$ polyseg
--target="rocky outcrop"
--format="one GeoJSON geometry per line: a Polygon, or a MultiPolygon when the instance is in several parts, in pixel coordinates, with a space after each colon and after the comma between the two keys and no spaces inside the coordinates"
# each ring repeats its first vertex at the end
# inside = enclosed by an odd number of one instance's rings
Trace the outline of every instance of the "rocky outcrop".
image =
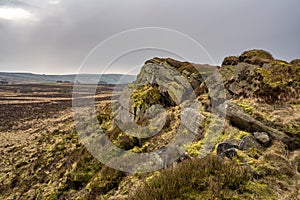
{"type": "MultiPolygon", "coordinates": [[[[129,85],[121,95],[119,105],[116,105],[115,116],[113,126],[121,129],[112,129],[110,133],[117,136],[112,139],[116,145],[122,144],[119,140],[125,138],[130,145],[125,148],[133,153],[152,153],[152,162],[157,163],[165,169],[172,165],[175,173],[178,167],[177,163],[187,159],[182,165],[189,164],[191,160],[198,160],[210,154],[216,154],[223,158],[237,159],[240,167],[247,168],[255,181],[246,183],[247,191],[256,192],[259,187],[261,191],[271,190],[265,196],[287,193],[283,191],[277,191],[281,186],[276,185],[277,177],[280,177],[280,184],[290,191],[297,191],[289,186],[289,181],[296,177],[296,173],[299,168],[298,155],[288,159],[291,152],[300,147],[300,130],[298,125],[299,97],[299,67],[297,59],[290,63],[274,59],[272,55],[265,51],[259,50],[251,50],[243,53],[239,56],[230,56],[224,59],[221,67],[215,67],[207,65],[198,65],[186,62],[182,62],[167,58],[154,58],[146,62],[134,83],[129,85]],[[289,110],[285,115],[281,114],[283,110],[289,110]],[[220,76],[223,84],[219,84],[220,76]],[[263,184],[268,187],[261,189],[263,184]],[[271,185],[269,180],[275,180],[271,185]],[[213,112],[215,107],[218,112],[213,112]],[[281,106],[279,110],[274,109],[281,106]]],[[[145,161],[143,167],[149,167],[153,163],[145,161]]],[[[130,184],[124,183],[129,189],[130,184]]],[[[227,173],[232,172],[231,167],[227,173]]]]}
{"type": "Polygon", "coordinates": [[[190,99],[194,91],[190,84],[187,80],[182,77],[181,73],[174,68],[168,64],[160,60],[154,59],[146,62],[136,80],[135,85],[138,87],[142,87],[145,85],[157,85],[159,90],[161,94],[163,94],[171,99],[170,102],[174,102],[178,105],[184,101],[190,99]]]}
{"type": "Polygon", "coordinates": [[[259,98],[267,103],[278,104],[292,101],[299,98],[300,90],[300,66],[298,60],[294,60],[289,63],[285,61],[274,59],[270,53],[262,50],[251,50],[243,53],[238,57],[234,57],[230,56],[225,58],[220,71],[224,79],[224,84],[229,94],[230,99],[243,97],[244,98],[259,98]]]}
{"type": "Polygon", "coordinates": [[[178,104],[183,101],[190,97],[193,92],[197,96],[203,93],[207,92],[207,88],[203,84],[206,78],[218,71],[216,66],[193,64],[194,63],[182,62],[178,61],[168,58],[153,58],[153,59],[146,61],[142,69],[135,82],[135,84],[139,85],[152,84],[158,84],[161,92],[168,92],[174,101],[178,104]]]}

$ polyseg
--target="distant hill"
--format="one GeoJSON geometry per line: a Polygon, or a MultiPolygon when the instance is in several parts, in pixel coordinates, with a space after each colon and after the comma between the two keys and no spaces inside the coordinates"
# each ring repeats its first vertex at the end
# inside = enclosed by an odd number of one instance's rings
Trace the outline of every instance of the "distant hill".
{"type": "Polygon", "coordinates": [[[0,72],[0,80],[2,81],[6,81],[10,83],[46,83],[67,82],[75,82],[75,79],[76,80],[81,83],[87,84],[91,84],[100,82],[110,84],[125,84],[133,82],[136,78],[137,77],[133,75],[113,74],[103,74],[100,79],[100,75],[94,74],[84,74],[76,75],[78,74],[60,75],[46,75],[27,73],[14,73],[0,72]]]}

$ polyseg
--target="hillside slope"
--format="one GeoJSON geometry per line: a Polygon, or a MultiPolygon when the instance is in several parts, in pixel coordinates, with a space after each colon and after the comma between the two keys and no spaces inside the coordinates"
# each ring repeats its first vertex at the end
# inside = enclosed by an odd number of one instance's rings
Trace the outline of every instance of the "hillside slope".
{"type": "MultiPolygon", "coordinates": [[[[1,175],[1,197],[9,199],[39,198],[47,199],[179,199],[300,199],[300,63],[297,59],[289,63],[274,59],[270,53],[262,50],[250,50],[238,56],[225,57],[222,66],[201,65],[178,61],[168,58],[156,58],[146,61],[136,81],[125,88],[120,95],[113,98],[118,101],[101,103],[97,108],[99,123],[106,136],[116,146],[129,152],[138,154],[151,152],[149,159],[142,162],[128,159],[122,167],[126,172],[115,170],[101,163],[91,155],[81,143],[73,124],[48,133],[37,141],[43,148],[36,156],[32,153],[32,162],[15,162],[13,176],[1,175]]],[[[86,134],[86,140],[93,138],[95,143],[105,135],[97,134],[86,134]]],[[[18,161],[22,160],[22,155],[18,155],[18,161]]],[[[110,164],[118,163],[113,160],[110,164]]]]}

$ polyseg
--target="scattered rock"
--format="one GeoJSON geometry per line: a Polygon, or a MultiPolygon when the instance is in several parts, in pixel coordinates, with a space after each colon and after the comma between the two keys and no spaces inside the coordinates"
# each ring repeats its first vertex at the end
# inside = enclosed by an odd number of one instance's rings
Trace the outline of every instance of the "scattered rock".
{"type": "Polygon", "coordinates": [[[254,136],[256,140],[257,140],[264,145],[266,145],[270,144],[271,141],[269,135],[265,132],[256,132],[252,134],[254,135],[254,136]]]}
{"type": "Polygon", "coordinates": [[[237,156],[237,153],[235,148],[231,148],[227,150],[224,152],[224,153],[226,157],[232,159],[232,158],[237,156]]]}
{"type": "Polygon", "coordinates": [[[217,155],[221,156],[222,157],[226,156],[227,157],[231,159],[232,158],[235,156],[237,156],[237,153],[235,149],[238,149],[238,145],[236,145],[226,142],[222,143],[220,143],[217,148],[217,155]]]}
{"type": "Polygon", "coordinates": [[[294,140],[284,133],[278,130],[266,125],[259,121],[255,119],[251,116],[243,111],[240,107],[229,101],[226,102],[227,107],[226,112],[226,118],[233,124],[239,128],[243,130],[247,130],[249,132],[266,132],[272,138],[270,139],[275,139],[283,142],[288,145],[289,149],[294,149],[295,147],[294,140]]]}
{"type": "Polygon", "coordinates": [[[261,144],[259,144],[255,138],[250,136],[244,136],[240,142],[238,149],[243,150],[248,150],[252,148],[258,149],[259,150],[263,150],[263,148],[261,144]]]}

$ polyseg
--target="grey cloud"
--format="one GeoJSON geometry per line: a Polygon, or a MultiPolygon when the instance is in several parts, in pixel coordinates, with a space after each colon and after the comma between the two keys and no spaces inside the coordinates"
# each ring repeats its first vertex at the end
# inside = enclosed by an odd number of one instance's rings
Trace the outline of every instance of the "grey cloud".
{"type": "MultiPolygon", "coordinates": [[[[0,54],[5,60],[0,63],[0,71],[28,71],[42,73],[72,73],[77,72],[81,62],[94,46],[112,35],[125,30],[140,27],[150,26],[170,28],[187,34],[203,45],[211,55],[218,65],[226,55],[236,55],[247,49],[256,48],[263,48],[273,53],[275,57],[287,60],[300,57],[300,25],[299,21],[300,17],[298,10],[300,4],[298,0],[275,1],[269,0],[262,1],[256,0],[247,1],[231,0],[224,1],[208,0],[197,1],[193,0],[188,1],[160,0],[131,0],[127,1],[107,0],[98,1],[94,0],[63,0],[57,5],[49,5],[48,1],[30,0],[26,1],[10,1],[11,4],[29,9],[39,17],[39,22],[27,24],[14,24],[0,21],[0,54]]],[[[121,59],[115,66],[114,71],[125,72],[129,67],[140,64],[142,60],[152,56],[168,56],[164,53],[146,51],[135,56],[133,54],[126,59],[121,59]]],[[[9,1],[0,1],[0,6],[9,1]]],[[[204,61],[200,59],[195,61],[200,63],[204,61]]]]}
{"type": "Polygon", "coordinates": [[[27,7],[31,8],[29,7],[35,7],[32,5],[25,2],[27,1],[17,0],[0,0],[0,6],[9,6],[22,7],[29,8],[27,7]]]}

